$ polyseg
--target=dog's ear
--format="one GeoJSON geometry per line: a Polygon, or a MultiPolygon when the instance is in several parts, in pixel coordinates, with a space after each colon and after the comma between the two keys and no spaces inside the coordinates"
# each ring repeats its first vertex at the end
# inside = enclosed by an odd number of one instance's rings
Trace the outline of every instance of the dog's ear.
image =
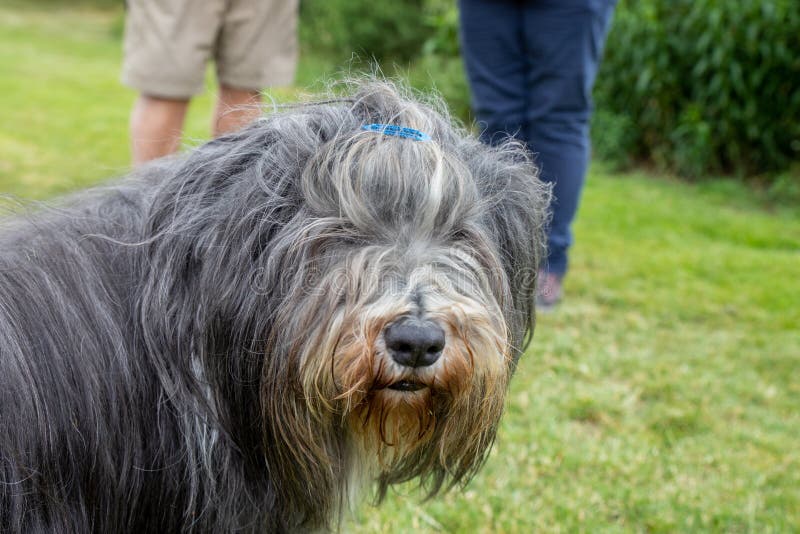
{"type": "Polygon", "coordinates": [[[538,268],[545,259],[546,248],[545,229],[549,219],[550,186],[539,181],[537,169],[522,146],[512,141],[496,147],[478,146],[476,141],[474,145],[466,152],[469,164],[481,196],[482,214],[485,227],[491,232],[503,265],[513,302],[513,310],[508,318],[514,347],[524,348],[530,340],[534,325],[534,309],[538,268]]]}
{"type": "Polygon", "coordinates": [[[333,421],[321,422],[310,413],[303,393],[297,386],[297,379],[286,375],[291,373],[291,365],[273,366],[268,365],[265,372],[277,371],[276,375],[264,377],[262,384],[262,410],[264,438],[263,450],[268,471],[277,493],[277,505],[286,511],[288,516],[295,517],[304,528],[315,529],[326,527],[338,502],[333,496],[342,490],[338,480],[343,475],[339,461],[344,456],[339,435],[333,431],[333,421]]]}
{"type": "MultiPolygon", "coordinates": [[[[346,445],[342,419],[332,411],[321,407],[318,392],[308,391],[303,387],[304,379],[302,365],[304,346],[310,338],[286,335],[291,332],[313,332],[313,323],[332,313],[323,306],[318,315],[303,312],[288,306],[280,312],[267,343],[261,376],[261,393],[260,397],[263,440],[262,449],[270,478],[276,489],[278,507],[286,512],[286,516],[295,518],[298,527],[307,531],[327,530],[334,526],[328,523],[337,517],[344,499],[342,481],[346,476],[346,445]],[[302,317],[300,326],[290,324],[299,317],[302,317]]],[[[292,296],[288,301],[297,301],[292,296]]]]}

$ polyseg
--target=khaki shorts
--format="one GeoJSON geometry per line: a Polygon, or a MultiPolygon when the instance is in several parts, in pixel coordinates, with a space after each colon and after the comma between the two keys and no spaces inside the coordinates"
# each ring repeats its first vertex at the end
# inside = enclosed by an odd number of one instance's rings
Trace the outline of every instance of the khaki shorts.
{"type": "Polygon", "coordinates": [[[124,42],[123,83],[149,96],[180,99],[187,99],[203,90],[206,63],[211,59],[215,61],[219,84],[239,89],[259,90],[269,86],[290,84],[293,80],[297,59],[297,20],[298,0],[128,0],[124,42]]]}

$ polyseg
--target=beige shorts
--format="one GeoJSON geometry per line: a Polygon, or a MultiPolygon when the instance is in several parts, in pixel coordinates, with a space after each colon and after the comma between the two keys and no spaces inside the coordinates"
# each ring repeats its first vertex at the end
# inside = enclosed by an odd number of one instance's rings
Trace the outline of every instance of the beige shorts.
{"type": "Polygon", "coordinates": [[[297,59],[297,22],[298,0],[127,0],[122,82],[148,96],[185,99],[203,91],[206,63],[214,59],[219,83],[236,89],[259,90],[269,86],[290,84],[294,76],[297,59]]]}

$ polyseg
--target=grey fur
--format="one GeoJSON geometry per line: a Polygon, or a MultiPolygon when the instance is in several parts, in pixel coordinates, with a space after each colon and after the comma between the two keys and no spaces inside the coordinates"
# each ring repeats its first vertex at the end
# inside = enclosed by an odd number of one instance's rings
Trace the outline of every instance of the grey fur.
{"type": "MultiPolygon", "coordinates": [[[[346,300],[372,297],[349,294],[362,276],[379,277],[381,291],[405,292],[409,271],[434,264],[461,294],[483,291],[508,331],[507,343],[515,361],[532,329],[536,269],[544,251],[542,234],[549,194],[521,146],[487,147],[451,123],[439,104],[421,104],[387,82],[360,83],[350,98],[291,107],[266,116],[242,131],[207,143],[184,156],[162,160],[114,184],[77,194],[55,206],[15,214],[0,226],[0,526],[9,532],[283,532],[336,526],[354,450],[347,430],[335,416],[324,424],[306,410],[298,347],[315,356],[313,347],[303,346],[316,309],[330,315],[346,300]],[[362,131],[361,124],[396,123],[429,133],[433,141],[419,142],[362,131]],[[320,276],[337,269],[357,280],[342,280],[341,300],[333,301],[320,276]],[[310,429],[324,449],[320,456],[298,454],[297,450],[317,450],[301,436],[310,429]],[[357,257],[374,260],[374,267],[340,268],[357,257]]],[[[466,481],[479,466],[494,435],[494,424],[464,464],[431,466],[433,455],[423,450],[378,480],[381,494],[390,483],[418,476],[434,494],[442,485],[466,481]]]]}

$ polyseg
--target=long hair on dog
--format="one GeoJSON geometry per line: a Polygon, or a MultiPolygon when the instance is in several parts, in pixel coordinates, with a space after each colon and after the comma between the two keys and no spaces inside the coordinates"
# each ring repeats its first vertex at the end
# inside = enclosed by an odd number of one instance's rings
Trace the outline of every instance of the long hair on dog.
{"type": "Polygon", "coordinates": [[[21,211],[6,219],[0,231],[0,524],[10,532],[285,532],[336,528],[343,510],[365,495],[381,500],[390,484],[417,479],[429,495],[468,481],[481,466],[494,439],[509,379],[533,328],[535,273],[542,256],[549,190],[539,180],[525,148],[512,142],[489,148],[452,123],[440,104],[419,102],[391,83],[372,80],[358,83],[351,96],[287,107],[184,155],[158,161],[113,184],[80,193],[47,208],[21,211]],[[431,139],[409,139],[364,125],[395,125],[422,131],[431,139]]]}

